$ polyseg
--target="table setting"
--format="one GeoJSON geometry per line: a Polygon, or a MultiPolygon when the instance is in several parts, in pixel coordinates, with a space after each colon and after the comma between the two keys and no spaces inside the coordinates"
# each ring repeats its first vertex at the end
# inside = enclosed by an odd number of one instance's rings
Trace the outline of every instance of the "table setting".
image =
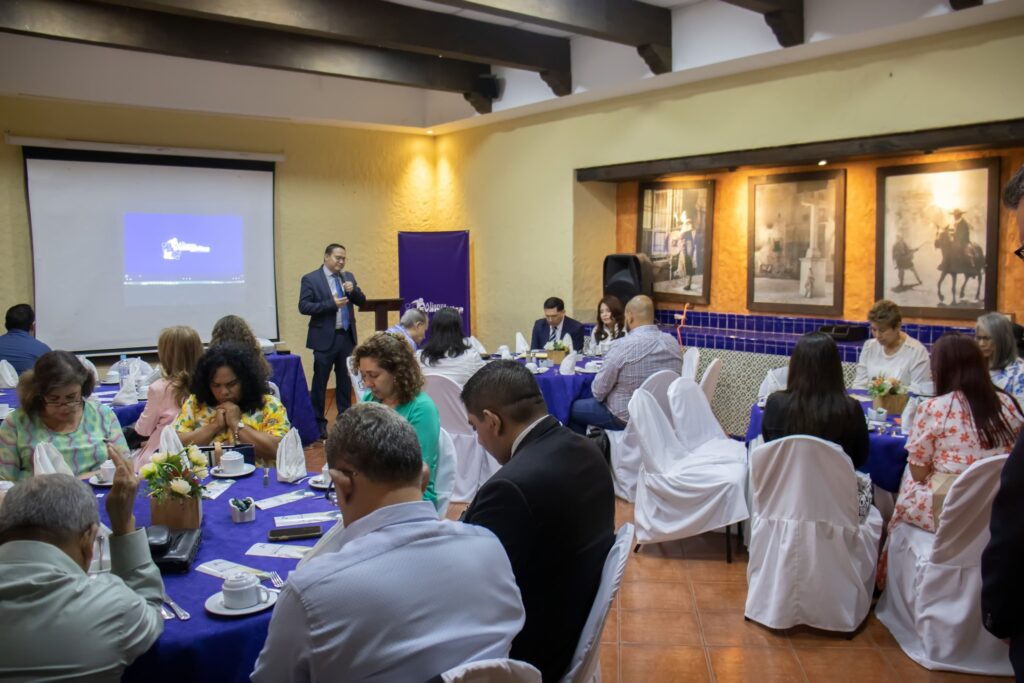
{"type": "MultiPolygon", "coordinates": [[[[146,528],[155,562],[161,566],[165,589],[163,613],[166,628],[156,644],[125,671],[123,681],[248,681],[265,639],[274,604],[289,575],[321,535],[340,521],[340,512],[319,484],[325,473],[305,473],[293,482],[279,481],[276,468],[263,468],[263,476],[250,476],[253,472],[236,466],[229,450],[222,454],[219,465],[235,475],[213,480],[204,454],[184,448],[177,454],[156,453],[156,464],[140,471],[140,487],[134,510],[137,527],[146,528]],[[167,560],[193,537],[198,540],[190,558],[188,548],[181,549],[187,562],[167,560]],[[180,506],[183,517],[168,517],[164,505],[180,506]],[[199,511],[190,518],[185,508],[199,511]]],[[[105,496],[114,477],[103,466],[87,477],[98,499],[105,496]]],[[[104,571],[104,555],[100,551],[93,569],[104,571]]],[[[110,524],[100,499],[101,523],[110,524]]]]}

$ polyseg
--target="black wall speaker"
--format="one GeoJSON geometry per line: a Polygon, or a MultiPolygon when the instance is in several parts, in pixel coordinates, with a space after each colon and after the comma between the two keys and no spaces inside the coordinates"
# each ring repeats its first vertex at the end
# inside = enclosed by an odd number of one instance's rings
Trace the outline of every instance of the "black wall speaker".
{"type": "Polygon", "coordinates": [[[603,271],[603,292],[605,296],[611,295],[617,297],[624,305],[633,297],[641,294],[649,296],[653,296],[653,271],[651,262],[645,254],[612,254],[605,257],[603,271]]]}

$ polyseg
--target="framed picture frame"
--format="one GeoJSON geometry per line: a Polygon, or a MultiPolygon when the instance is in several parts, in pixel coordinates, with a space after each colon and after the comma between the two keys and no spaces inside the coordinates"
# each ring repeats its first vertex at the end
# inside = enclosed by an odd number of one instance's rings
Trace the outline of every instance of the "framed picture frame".
{"type": "Polygon", "coordinates": [[[986,311],[995,310],[998,272],[998,242],[1000,158],[991,157],[936,163],[882,167],[877,169],[876,233],[876,299],[890,299],[899,305],[904,315],[926,318],[973,319],[986,311]]]}
{"type": "Polygon", "coordinates": [[[748,260],[747,307],[753,311],[819,315],[841,315],[843,303],[845,228],[845,169],[831,170],[752,177],[748,179],[748,260]]]}
{"type": "Polygon", "coordinates": [[[715,185],[714,180],[642,183],[639,190],[636,252],[648,255],[653,265],[654,297],[657,302],[686,302],[696,304],[710,304],[711,264],[715,185]]]}

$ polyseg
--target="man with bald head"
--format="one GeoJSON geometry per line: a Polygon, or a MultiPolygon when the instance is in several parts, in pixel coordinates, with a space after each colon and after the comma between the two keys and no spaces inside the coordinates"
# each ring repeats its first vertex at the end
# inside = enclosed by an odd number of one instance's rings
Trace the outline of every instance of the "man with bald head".
{"type": "Polygon", "coordinates": [[[623,430],[629,419],[627,406],[633,393],[648,377],[661,370],[669,370],[679,375],[682,363],[682,352],[676,339],[662,332],[654,322],[654,304],[650,297],[640,295],[631,299],[625,306],[625,321],[628,334],[611,346],[605,358],[604,365],[595,377],[592,387],[593,398],[581,399],[574,402],[571,409],[569,427],[578,433],[585,434],[588,425],[610,430],[623,430]]]}

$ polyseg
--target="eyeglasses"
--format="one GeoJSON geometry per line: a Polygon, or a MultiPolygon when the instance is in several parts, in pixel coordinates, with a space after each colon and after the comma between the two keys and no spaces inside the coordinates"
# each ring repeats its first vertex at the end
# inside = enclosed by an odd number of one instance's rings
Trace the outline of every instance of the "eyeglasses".
{"type": "Polygon", "coordinates": [[[58,398],[44,397],[43,402],[49,407],[72,407],[80,405],[84,403],[83,398],[79,397],[74,399],[64,400],[58,398]]]}
{"type": "Polygon", "coordinates": [[[975,334],[975,340],[978,342],[986,341],[991,341],[991,337],[987,335],[977,334],[975,334]]]}
{"type": "Polygon", "coordinates": [[[1024,243],[1012,253],[1019,259],[1024,260],[1024,243]]]}
{"type": "MultiPolygon", "coordinates": [[[[335,488],[333,479],[332,478],[325,493],[324,497],[333,504],[337,504],[337,494],[335,488]]],[[[354,479],[358,475],[357,471],[350,469],[337,467],[339,468],[331,468],[335,469],[350,479],[354,479]]]]}

